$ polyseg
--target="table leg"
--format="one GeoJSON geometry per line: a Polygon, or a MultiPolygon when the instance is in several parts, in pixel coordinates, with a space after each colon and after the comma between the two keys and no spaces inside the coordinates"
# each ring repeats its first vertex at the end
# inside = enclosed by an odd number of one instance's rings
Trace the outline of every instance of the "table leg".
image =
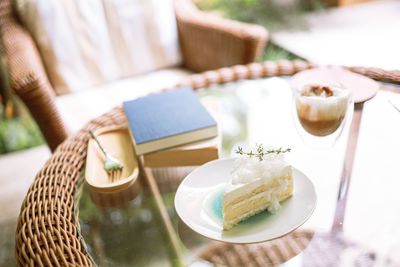
{"type": "Polygon", "coordinates": [[[168,214],[167,209],[163,201],[158,187],[152,172],[151,168],[144,166],[143,157],[139,157],[139,164],[140,170],[147,184],[149,189],[155,200],[158,212],[160,216],[168,238],[168,240],[172,246],[167,248],[171,254],[173,266],[185,266],[181,252],[183,247],[178,236],[173,227],[172,222],[168,214]]]}
{"type": "Polygon", "coordinates": [[[346,149],[346,153],[343,167],[342,174],[338,196],[333,226],[332,227],[332,232],[341,232],[343,229],[343,223],[345,214],[346,204],[349,186],[350,184],[353,166],[357,145],[363,108],[364,103],[355,104],[353,117],[351,123],[349,137],[346,149]]]}

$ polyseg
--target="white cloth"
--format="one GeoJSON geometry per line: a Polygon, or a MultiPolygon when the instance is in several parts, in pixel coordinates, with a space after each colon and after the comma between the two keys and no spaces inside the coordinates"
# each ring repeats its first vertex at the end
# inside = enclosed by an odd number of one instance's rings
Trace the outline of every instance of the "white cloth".
{"type": "Polygon", "coordinates": [[[56,98],[56,103],[63,119],[71,133],[75,132],[83,127],[89,121],[109,111],[117,105],[121,105],[123,101],[130,100],[163,89],[173,87],[183,78],[191,73],[183,69],[172,68],[155,71],[144,75],[138,75],[134,77],[126,79],[122,79],[76,93],[60,96],[56,98]]]}
{"type": "Polygon", "coordinates": [[[40,52],[50,80],[57,94],[62,94],[78,91],[108,82],[127,77],[166,67],[175,66],[181,63],[181,59],[175,17],[172,0],[58,0],[15,0],[18,14],[20,18],[34,38],[40,52]]]}

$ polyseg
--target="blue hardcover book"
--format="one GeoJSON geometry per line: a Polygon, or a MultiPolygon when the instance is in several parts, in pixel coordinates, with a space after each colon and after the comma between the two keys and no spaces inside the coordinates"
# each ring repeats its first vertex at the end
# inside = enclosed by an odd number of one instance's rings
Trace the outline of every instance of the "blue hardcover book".
{"type": "Polygon", "coordinates": [[[177,146],[217,136],[218,132],[217,127],[217,123],[201,103],[195,93],[190,89],[176,89],[178,90],[164,92],[150,95],[129,101],[123,103],[124,111],[127,117],[135,148],[136,154],[139,155],[177,146]]]}

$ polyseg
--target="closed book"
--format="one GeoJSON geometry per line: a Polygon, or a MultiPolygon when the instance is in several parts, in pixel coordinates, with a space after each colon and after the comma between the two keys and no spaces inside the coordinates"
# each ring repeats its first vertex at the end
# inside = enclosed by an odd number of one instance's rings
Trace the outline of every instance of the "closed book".
{"type": "Polygon", "coordinates": [[[178,90],[168,91],[143,97],[122,103],[128,121],[135,149],[137,155],[140,155],[186,144],[214,137],[218,135],[217,123],[201,103],[195,93],[190,89],[176,89],[178,90]]]}
{"type": "Polygon", "coordinates": [[[218,159],[219,155],[220,140],[219,136],[213,138],[184,145],[176,147],[145,154],[143,157],[144,165],[147,167],[168,167],[191,166],[198,166],[213,160],[218,159]]]}

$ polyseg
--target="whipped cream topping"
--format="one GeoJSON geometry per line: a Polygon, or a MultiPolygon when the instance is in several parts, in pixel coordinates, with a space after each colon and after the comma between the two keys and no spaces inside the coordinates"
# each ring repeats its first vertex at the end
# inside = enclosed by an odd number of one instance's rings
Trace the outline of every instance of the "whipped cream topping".
{"type": "Polygon", "coordinates": [[[285,176],[290,174],[290,165],[284,161],[284,155],[282,154],[276,155],[278,154],[270,153],[272,154],[265,155],[262,161],[256,158],[241,157],[236,159],[233,170],[231,171],[232,177],[231,185],[236,185],[250,183],[256,180],[261,179],[267,181],[275,177],[280,176],[285,176]]]}

